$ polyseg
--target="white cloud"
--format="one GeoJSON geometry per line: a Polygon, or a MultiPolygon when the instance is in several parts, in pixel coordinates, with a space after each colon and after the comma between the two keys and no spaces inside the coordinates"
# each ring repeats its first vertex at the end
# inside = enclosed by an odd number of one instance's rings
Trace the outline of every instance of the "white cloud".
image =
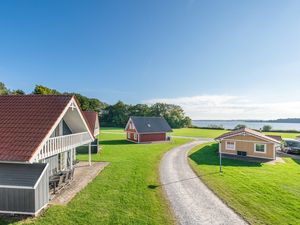
{"type": "Polygon", "coordinates": [[[168,103],[173,104],[180,105],[185,111],[187,115],[194,119],[270,119],[300,117],[300,101],[287,101],[269,102],[265,100],[261,99],[252,99],[248,97],[244,96],[216,95],[202,95],[198,96],[185,97],[173,98],[169,98],[153,99],[144,101],[144,103],[151,104],[158,102],[168,103]]]}

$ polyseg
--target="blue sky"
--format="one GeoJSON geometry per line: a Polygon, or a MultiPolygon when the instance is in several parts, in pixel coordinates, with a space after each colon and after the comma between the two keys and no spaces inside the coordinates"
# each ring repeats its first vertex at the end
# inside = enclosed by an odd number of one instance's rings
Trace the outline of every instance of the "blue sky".
{"type": "Polygon", "coordinates": [[[5,0],[0,2],[0,80],[13,90],[18,88],[31,92],[35,84],[42,84],[61,91],[73,91],[114,104],[119,99],[129,103],[151,103],[158,101],[180,104],[193,119],[233,119],[244,118],[263,119],[285,117],[300,117],[300,1],[279,0],[249,1],[152,0],[146,1],[64,1],[60,0],[44,1],[5,0]]]}

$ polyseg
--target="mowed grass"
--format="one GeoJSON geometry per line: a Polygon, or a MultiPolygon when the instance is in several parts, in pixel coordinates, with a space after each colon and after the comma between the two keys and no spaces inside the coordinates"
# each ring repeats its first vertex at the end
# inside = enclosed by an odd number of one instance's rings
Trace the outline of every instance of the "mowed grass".
{"type": "Polygon", "coordinates": [[[294,139],[297,137],[295,136],[300,136],[300,133],[289,133],[273,132],[264,132],[265,134],[270,135],[277,135],[282,137],[283,138],[289,138],[294,139]]]}
{"type": "Polygon", "coordinates": [[[103,130],[104,133],[107,132],[119,133],[123,133],[124,132],[124,128],[114,127],[101,127],[100,129],[101,133],[103,130]]]}
{"type": "MultiPolygon", "coordinates": [[[[173,136],[177,136],[196,137],[211,138],[215,138],[227,132],[231,132],[228,130],[219,130],[211,129],[193,128],[181,128],[177,129],[173,129],[173,132],[168,134],[173,136]]],[[[275,132],[264,132],[265,134],[274,135],[278,135],[282,137],[283,138],[291,138],[295,140],[296,136],[300,136],[300,133],[295,133],[275,132]]],[[[112,133],[110,132],[117,133],[122,133],[124,132],[124,128],[106,127],[100,128],[103,133],[107,132],[112,133]]]]}
{"type": "MultiPolygon", "coordinates": [[[[177,136],[198,137],[213,138],[215,138],[227,132],[231,132],[227,130],[219,130],[209,129],[191,128],[182,128],[178,129],[173,129],[173,131],[170,135],[177,136]]],[[[300,133],[295,133],[275,132],[264,132],[265,134],[274,135],[278,135],[282,137],[283,138],[295,138],[295,137],[300,135],[300,133]]]]}
{"type": "Polygon", "coordinates": [[[223,174],[219,175],[219,158],[217,152],[218,145],[214,143],[200,146],[192,150],[189,156],[189,160],[192,167],[203,181],[222,199],[231,207],[245,218],[249,223],[254,224],[300,224],[300,160],[294,160],[290,158],[285,158],[285,163],[278,163],[274,165],[223,158],[223,174]]]}
{"type": "Polygon", "coordinates": [[[214,138],[223,134],[229,131],[225,130],[221,130],[207,129],[189,128],[180,128],[178,129],[173,129],[173,132],[170,134],[174,136],[179,136],[196,137],[213,138],[214,138]]]}
{"type": "MultiPolygon", "coordinates": [[[[167,202],[163,195],[163,191],[159,185],[159,163],[162,156],[165,152],[174,147],[188,142],[188,140],[182,139],[168,143],[152,144],[135,144],[125,141],[125,135],[113,134],[101,134],[101,141],[102,150],[100,154],[96,154],[92,156],[93,161],[107,161],[111,164],[101,173],[66,206],[52,206],[40,217],[34,220],[30,220],[23,223],[46,224],[147,224],[174,224],[174,219],[168,207],[167,202]]],[[[87,160],[89,155],[78,155],[79,160],[87,160]]]]}

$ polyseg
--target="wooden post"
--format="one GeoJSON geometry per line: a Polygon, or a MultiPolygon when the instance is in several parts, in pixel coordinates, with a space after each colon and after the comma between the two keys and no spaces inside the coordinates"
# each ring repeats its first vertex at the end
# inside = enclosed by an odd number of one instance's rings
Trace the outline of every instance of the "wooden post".
{"type": "Polygon", "coordinates": [[[72,148],[70,151],[70,168],[72,171],[73,168],[74,159],[73,161],[74,156],[73,158],[73,153],[74,149],[72,148]]]}
{"type": "Polygon", "coordinates": [[[89,164],[91,167],[91,143],[89,143],[89,151],[88,149],[89,153],[89,164]]]}

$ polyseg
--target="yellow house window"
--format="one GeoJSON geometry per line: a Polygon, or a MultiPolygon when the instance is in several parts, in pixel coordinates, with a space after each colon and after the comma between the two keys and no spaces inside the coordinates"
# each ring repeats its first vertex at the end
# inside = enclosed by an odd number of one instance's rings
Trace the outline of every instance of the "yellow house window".
{"type": "Polygon", "coordinates": [[[235,142],[231,141],[226,141],[225,146],[227,151],[228,150],[235,150],[236,149],[235,142]]]}
{"type": "Polygon", "coordinates": [[[266,144],[255,144],[254,147],[254,151],[260,153],[265,153],[266,151],[266,144]]]}

